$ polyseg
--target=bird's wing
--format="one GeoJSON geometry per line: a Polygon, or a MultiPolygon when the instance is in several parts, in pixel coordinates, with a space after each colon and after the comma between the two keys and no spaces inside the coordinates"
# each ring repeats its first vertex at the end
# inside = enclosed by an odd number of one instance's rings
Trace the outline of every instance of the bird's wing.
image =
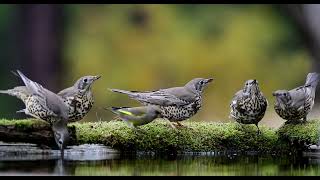
{"type": "Polygon", "coordinates": [[[23,73],[18,70],[19,71],[17,71],[27,88],[32,94],[37,96],[40,103],[44,106],[51,110],[51,111],[57,115],[60,114],[64,116],[65,117],[67,117],[68,108],[63,102],[62,98],[57,95],[54,93],[46,89],[41,85],[33,81],[26,77],[23,73]]]}
{"type": "Polygon", "coordinates": [[[58,91],[58,95],[62,97],[63,98],[73,96],[75,96],[78,92],[73,86],[62,90],[59,92],[58,91]]]}
{"type": "Polygon", "coordinates": [[[296,88],[289,91],[289,92],[292,99],[291,107],[292,106],[294,108],[299,108],[303,107],[307,98],[306,88],[302,87],[298,87],[296,88]]]}
{"type": "Polygon", "coordinates": [[[155,105],[168,106],[172,105],[181,106],[190,103],[178,97],[163,90],[159,90],[157,91],[141,93],[137,93],[136,95],[130,97],[141,102],[155,105]]]}
{"type": "Polygon", "coordinates": [[[240,90],[236,93],[235,94],[232,99],[230,105],[231,106],[237,105],[239,100],[240,100],[242,96],[242,92],[244,91],[240,90]]]}
{"type": "Polygon", "coordinates": [[[235,109],[241,113],[245,113],[246,111],[246,109],[244,105],[246,103],[242,103],[243,101],[243,90],[239,90],[233,97],[231,103],[230,102],[230,107],[235,109]]]}
{"type": "Polygon", "coordinates": [[[195,101],[197,96],[200,94],[197,94],[189,90],[184,87],[175,87],[171,88],[160,90],[163,91],[174,96],[179,99],[185,102],[190,103],[195,101]]]}
{"type": "Polygon", "coordinates": [[[17,72],[24,83],[28,91],[33,95],[35,95],[39,97],[39,102],[40,102],[45,105],[46,105],[46,100],[45,91],[43,87],[39,84],[33,81],[26,77],[23,73],[18,70],[17,71],[17,72]]]}
{"type": "Polygon", "coordinates": [[[186,96],[182,94],[178,95],[179,93],[175,90],[163,89],[151,91],[129,91],[117,89],[110,89],[111,91],[120,93],[125,94],[126,94],[131,98],[145,104],[149,104],[165,106],[175,105],[179,106],[188,104],[189,103],[185,100],[181,98],[186,96]]]}

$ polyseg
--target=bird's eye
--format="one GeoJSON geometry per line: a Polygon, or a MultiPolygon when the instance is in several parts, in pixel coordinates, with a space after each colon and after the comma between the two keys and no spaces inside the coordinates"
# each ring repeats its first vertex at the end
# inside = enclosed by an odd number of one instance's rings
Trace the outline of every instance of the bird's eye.
{"type": "Polygon", "coordinates": [[[87,79],[86,78],[83,80],[86,84],[87,83],[87,79]]]}

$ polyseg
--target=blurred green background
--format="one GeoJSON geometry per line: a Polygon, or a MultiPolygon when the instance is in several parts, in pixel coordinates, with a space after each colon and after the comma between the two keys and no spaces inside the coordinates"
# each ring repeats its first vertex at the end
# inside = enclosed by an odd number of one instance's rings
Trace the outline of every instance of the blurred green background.
{"type": "MultiPolygon", "coordinates": [[[[302,41],[301,36],[289,17],[284,14],[280,8],[274,5],[61,5],[57,8],[63,9],[62,23],[53,27],[64,32],[57,36],[61,37],[60,49],[61,56],[57,57],[58,68],[54,71],[55,75],[49,74],[48,77],[60,76],[59,84],[48,86],[46,79],[41,79],[40,75],[31,75],[30,78],[39,82],[50,89],[57,91],[70,86],[79,78],[84,75],[102,75],[101,79],[94,84],[93,89],[96,101],[93,108],[83,121],[96,121],[97,117],[108,122],[115,116],[101,107],[120,106],[138,106],[138,103],[121,94],[111,93],[107,88],[115,88],[131,90],[151,90],[176,86],[181,86],[193,78],[200,77],[212,77],[216,80],[204,91],[204,104],[202,109],[190,120],[195,121],[210,121],[229,122],[229,103],[235,92],[242,88],[246,79],[257,79],[263,92],[269,101],[269,108],[262,123],[271,126],[277,126],[283,122],[274,112],[272,91],[279,89],[291,89],[304,83],[306,74],[311,70],[312,62],[308,52],[302,41]]],[[[28,48],[28,43],[24,46],[18,46],[20,42],[13,33],[20,32],[20,38],[25,36],[23,28],[17,28],[19,24],[17,12],[29,7],[17,7],[17,5],[0,5],[0,55],[2,67],[1,84],[1,90],[22,84],[10,71],[19,68],[28,75],[40,68],[24,68],[30,62],[18,54],[22,51],[26,51],[23,47],[28,48]]],[[[14,97],[0,95],[0,114],[7,118],[25,117],[22,115],[16,115],[15,111],[23,107],[22,103],[14,97]]],[[[43,67],[50,68],[50,64],[42,63],[43,67]]],[[[48,26],[44,23],[36,26],[48,26]]],[[[31,42],[35,38],[29,37],[31,42]]]]}

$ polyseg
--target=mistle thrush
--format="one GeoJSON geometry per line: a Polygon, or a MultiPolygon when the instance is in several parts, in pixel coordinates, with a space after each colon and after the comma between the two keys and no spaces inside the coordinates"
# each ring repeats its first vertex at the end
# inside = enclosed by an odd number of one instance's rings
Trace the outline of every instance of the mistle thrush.
{"type": "Polygon", "coordinates": [[[68,105],[69,109],[69,115],[68,113],[69,118],[68,122],[75,122],[80,120],[84,118],[84,117],[91,109],[94,103],[94,99],[92,89],[92,84],[102,76],[84,76],[77,80],[75,84],[71,87],[65,89],[59,92],[58,95],[62,97],[65,103],[68,105]]]}
{"type": "Polygon", "coordinates": [[[231,110],[230,113],[230,117],[234,119],[239,123],[244,124],[254,124],[257,126],[258,130],[258,134],[261,134],[260,130],[258,126],[259,121],[263,118],[268,105],[268,101],[267,100],[259,89],[258,82],[257,80],[249,80],[245,82],[245,84],[244,88],[236,93],[233,98],[230,105],[231,110]]]}
{"type": "MultiPolygon", "coordinates": [[[[61,151],[63,157],[64,149],[69,139],[69,135],[67,127],[68,117],[68,106],[64,103],[62,98],[56,94],[45,88],[41,85],[33,81],[28,78],[21,72],[17,70],[19,76],[25,84],[25,89],[22,91],[29,95],[26,95],[17,93],[16,95],[20,97],[24,101],[25,105],[25,109],[21,110],[26,114],[39,119],[41,119],[48,122],[51,126],[53,131],[55,140],[57,144],[61,151]]],[[[13,89],[14,90],[19,90],[21,86],[13,89]]],[[[10,89],[8,94],[12,95],[11,94],[10,89]]]]}
{"type": "Polygon", "coordinates": [[[273,91],[273,96],[277,97],[274,105],[274,108],[276,112],[279,116],[287,121],[286,123],[300,122],[301,118],[302,119],[304,123],[307,119],[308,112],[309,113],[312,109],[314,104],[315,94],[316,88],[319,81],[319,77],[320,77],[318,73],[309,73],[307,76],[305,84],[294,89],[287,91],[289,90],[278,90],[274,92],[273,91]]]}
{"type": "Polygon", "coordinates": [[[165,118],[172,122],[176,122],[180,125],[179,121],[185,120],[191,117],[197,113],[200,109],[202,105],[202,95],[204,88],[214,79],[210,78],[208,79],[202,78],[195,78],[187,83],[184,87],[175,87],[166,89],[162,89],[151,91],[129,91],[117,89],[110,89],[111,91],[126,94],[131,98],[138,101],[144,105],[153,105],[158,107],[161,117],[165,118]]]}

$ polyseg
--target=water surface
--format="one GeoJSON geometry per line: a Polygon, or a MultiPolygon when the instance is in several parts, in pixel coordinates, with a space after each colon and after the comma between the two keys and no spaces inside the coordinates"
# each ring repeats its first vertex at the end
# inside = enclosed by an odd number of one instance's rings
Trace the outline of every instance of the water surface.
{"type": "Polygon", "coordinates": [[[175,176],[196,175],[320,175],[320,153],[316,152],[310,153],[304,153],[304,155],[299,157],[289,156],[266,156],[252,155],[222,154],[208,153],[158,157],[153,155],[122,155],[115,151],[106,147],[98,145],[85,145],[72,147],[66,151],[64,160],[59,159],[59,151],[45,150],[41,150],[33,145],[19,144],[21,145],[4,145],[0,146],[0,175],[95,175],[123,175],[127,176],[138,175],[171,175],[175,176]]]}

